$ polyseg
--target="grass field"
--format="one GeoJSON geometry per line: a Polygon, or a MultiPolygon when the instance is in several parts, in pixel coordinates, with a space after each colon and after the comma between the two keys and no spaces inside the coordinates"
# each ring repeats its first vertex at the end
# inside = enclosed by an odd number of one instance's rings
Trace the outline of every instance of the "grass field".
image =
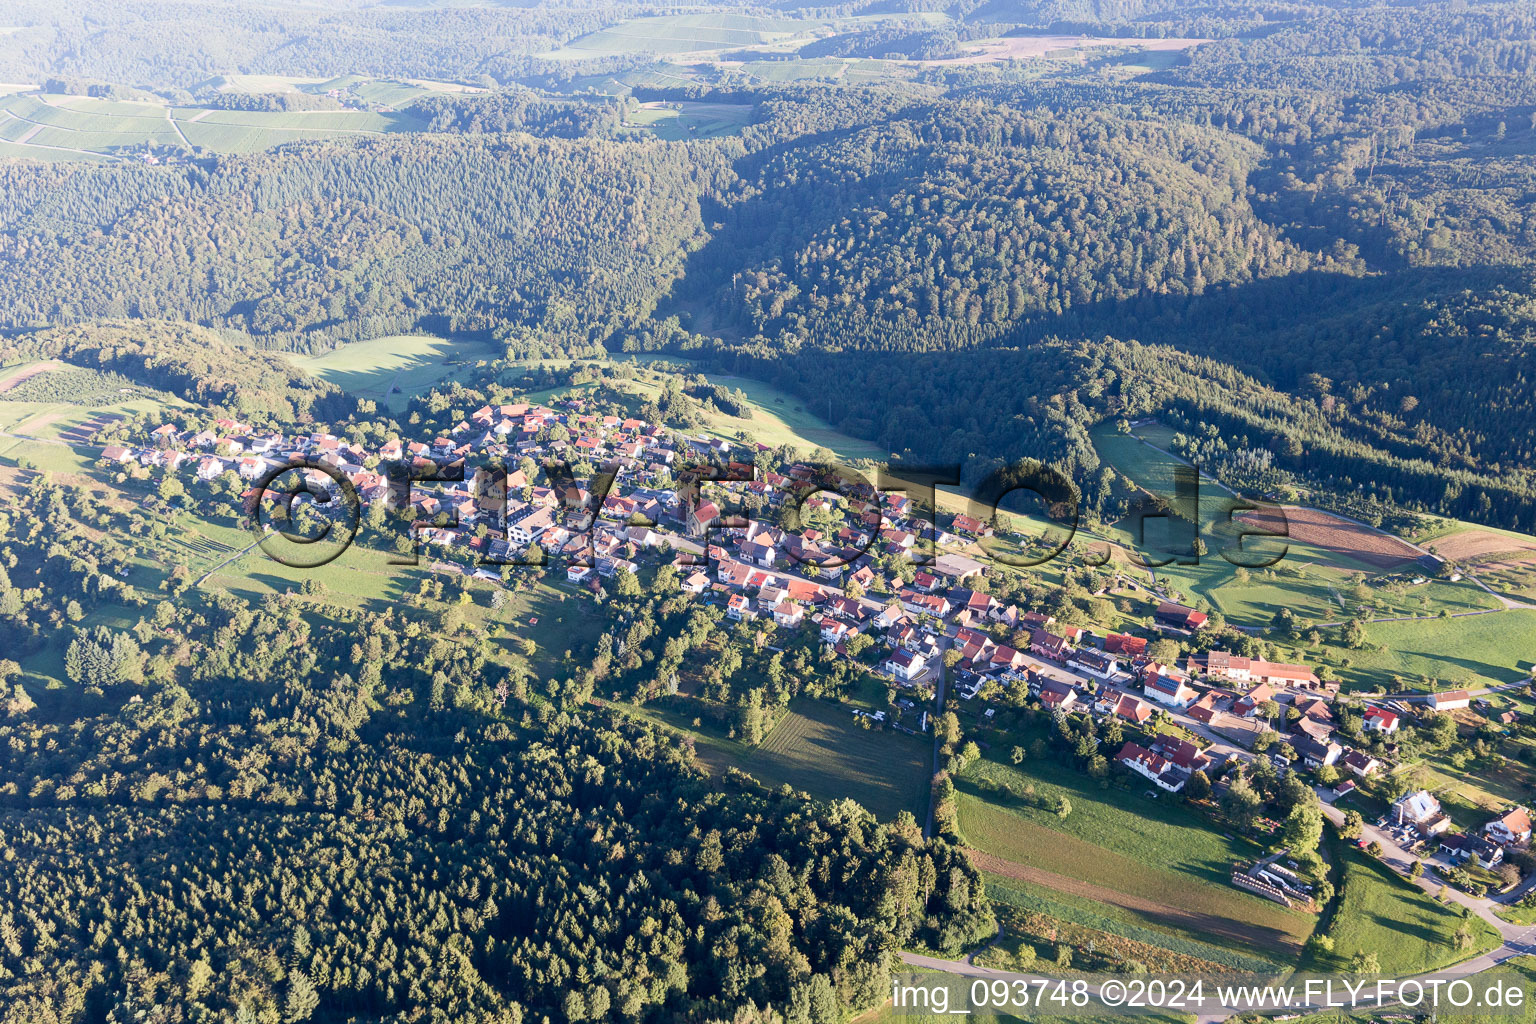
{"type": "Polygon", "coordinates": [[[1470,949],[1457,950],[1453,936],[1464,920],[1459,910],[1439,903],[1380,864],[1343,845],[1334,844],[1335,855],[1342,857],[1343,875],[1338,902],[1327,931],[1335,945],[1330,959],[1311,966],[1323,970],[1344,968],[1357,951],[1375,951],[1383,974],[1416,974],[1461,961],[1500,944],[1499,935],[1476,915],[1465,918],[1475,935],[1470,949]]]}
{"type": "Polygon", "coordinates": [[[1442,1006],[1438,1014],[1432,1015],[1395,1012],[1384,1014],[1379,1012],[1351,1014],[1332,1012],[1293,1018],[1289,1024],[1367,1024],[1385,1021],[1444,1021],[1456,1024],[1529,1024],[1536,1019],[1536,1008],[1532,1007],[1529,996],[1536,988],[1536,957],[1526,955],[1506,961],[1494,971],[1478,976],[1487,979],[1497,978],[1506,984],[1517,984],[1527,993],[1525,1005],[1521,1008],[1480,1013],[1468,1011],[1448,1011],[1442,1006]]]}
{"type": "MultiPolygon", "coordinates": [[[[1284,542],[1285,556],[1274,567],[1250,569],[1243,575],[1220,554],[1219,525],[1232,507],[1231,498],[1211,484],[1202,484],[1200,518],[1211,551],[1195,566],[1173,564],[1155,569],[1159,583],[1223,613],[1235,625],[1266,627],[1283,608],[1304,623],[1341,622],[1361,609],[1354,582],[1363,578],[1372,584],[1362,615],[1368,619],[1412,617],[1413,621],[1370,623],[1367,627],[1369,650],[1317,652],[1335,665],[1345,689],[1377,689],[1387,685],[1394,674],[1413,679],[1422,675],[1474,686],[1519,680],[1527,674],[1536,655],[1522,640],[1536,625],[1536,612],[1499,610],[1500,601],[1469,581],[1412,584],[1404,575],[1383,574],[1383,561],[1402,546],[1388,538],[1361,535],[1370,546],[1355,557],[1335,544],[1348,542],[1346,532],[1328,533],[1326,520],[1310,520],[1306,509],[1286,514],[1297,521],[1296,532],[1284,542]],[[1307,539],[1314,536],[1330,545],[1327,549],[1307,539]],[[1439,618],[1442,612],[1458,618],[1439,618]]],[[[1105,462],[1153,494],[1172,495],[1174,461],[1138,439],[1101,424],[1091,436],[1105,462]]],[[[1155,423],[1136,428],[1138,434],[1159,447],[1172,442],[1169,427],[1155,423]]],[[[1248,541],[1243,548],[1268,554],[1278,550],[1279,541],[1248,541]]],[[[1135,543],[1121,523],[1107,532],[1120,543],[1135,543]]],[[[1158,556],[1150,535],[1146,554],[1158,556]]]]}
{"type": "Polygon", "coordinates": [[[795,19],[764,17],[722,12],[633,18],[579,38],[547,56],[559,58],[589,57],[602,54],[625,54],[647,52],[666,54],[692,53],[753,46],[788,38],[808,31],[825,23],[795,19]]]}
{"type": "Polygon", "coordinates": [[[1260,852],[1252,844],[1220,835],[1193,811],[1177,803],[1144,798],[1145,785],[1101,789],[1084,774],[1052,762],[1027,760],[1020,769],[986,758],[971,767],[961,785],[958,823],[967,843],[981,852],[1033,871],[1012,873],[1017,879],[1117,906],[1154,927],[1190,934],[1206,933],[1214,940],[1271,956],[1293,957],[1317,921],[1313,915],[1288,910],[1232,888],[1226,881],[1233,864],[1260,852]],[[973,784],[982,779],[1011,784],[1018,790],[1031,783],[1048,805],[1059,795],[1066,796],[1073,810],[1065,820],[1050,811],[982,794],[973,784]],[[1038,877],[1041,871],[1066,881],[1038,877]]]}
{"type": "Polygon", "coordinates": [[[1339,678],[1352,687],[1371,688],[1386,685],[1394,674],[1413,680],[1422,675],[1448,682],[1475,687],[1496,683],[1515,682],[1528,677],[1536,655],[1529,638],[1536,636],[1536,610],[1507,610],[1484,615],[1403,622],[1373,623],[1366,627],[1367,642],[1384,650],[1348,651],[1349,665],[1338,667],[1339,678]]]}
{"type": "Polygon", "coordinates": [[[424,393],[433,385],[458,373],[479,360],[495,358],[501,354],[498,348],[461,341],[452,341],[427,335],[385,337],[347,344],[321,356],[289,356],[296,365],[339,386],[350,395],[374,400],[383,408],[397,411],[403,409],[413,395],[424,393]]]}
{"type": "Polygon", "coordinates": [[[1153,971],[1196,973],[1215,969],[1266,972],[1283,970],[1287,966],[1274,957],[1264,957],[1207,942],[1198,933],[1181,933],[1178,929],[1150,927],[1140,916],[1114,904],[989,874],[986,889],[1004,925],[1004,938],[995,946],[976,957],[976,963],[1005,970],[1017,969],[1020,944],[1029,941],[1044,958],[1031,969],[1050,969],[1051,943],[1062,937],[1081,948],[1089,943],[1127,959],[1137,960],[1153,971]]]}
{"type": "Polygon", "coordinates": [[[627,124],[648,130],[658,137],[671,142],[691,138],[709,138],[736,133],[751,122],[753,109],[751,105],[691,102],[665,103],[646,103],[630,113],[625,120],[627,124]]]}
{"type": "Polygon", "coordinates": [[[685,713],[646,707],[635,713],[694,737],[698,759],[716,773],[734,767],[751,775],[770,789],[785,785],[824,800],[853,799],[883,820],[891,820],[902,810],[911,811],[921,822],[927,815],[931,741],[893,731],[864,730],[855,722],[849,709],[811,699],[799,699],[758,748],[690,727],[685,713]]]}
{"type": "MultiPolygon", "coordinates": [[[[753,412],[749,419],[720,414],[711,417],[703,432],[720,438],[736,441],[738,434],[744,432],[756,442],[771,446],[790,444],[808,453],[819,447],[826,448],[843,461],[887,459],[891,454],[870,443],[839,432],[805,406],[802,400],[763,382],[741,377],[699,371],[713,383],[744,393],[753,412]]],[[[635,381],[625,384],[638,395],[649,399],[660,394],[663,377],[658,373],[642,372],[635,381]]]]}
{"type": "MultiPolygon", "coordinates": [[[[157,157],[201,151],[228,153],[251,152],[302,139],[417,130],[421,120],[408,111],[375,112],[359,110],[298,112],[235,111],[200,107],[169,107],[163,103],[97,100],[89,97],[47,95],[33,92],[9,95],[0,101],[0,144],[7,154],[45,159],[128,158],[152,151],[157,157]]],[[[435,90],[395,83],[399,103],[435,90]]]]}

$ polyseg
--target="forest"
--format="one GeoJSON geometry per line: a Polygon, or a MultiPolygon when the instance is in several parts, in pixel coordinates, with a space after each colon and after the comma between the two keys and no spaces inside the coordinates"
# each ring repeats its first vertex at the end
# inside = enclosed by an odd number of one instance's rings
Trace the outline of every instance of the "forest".
{"type": "Polygon", "coordinates": [[[63,666],[83,697],[74,719],[59,719],[57,698],[23,690],[16,661],[0,659],[0,860],[0,1021],[133,1020],[175,1006],[183,1019],[284,1020],[376,1018],[408,1012],[439,1021],[602,1020],[834,1021],[881,1000],[896,950],[917,947],[952,955],[993,928],[979,878],[953,845],[925,838],[911,815],[882,824],[853,802],[825,805],[787,791],[767,793],[743,778],[708,779],[677,740],[589,703],[601,671],[570,662],[546,679],[513,672],[488,656],[489,636],[450,605],[444,614],[363,613],[295,592],[257,604],[193,589],[183,566],[160,596],[125,585],[118,576],[126,538],[175,525],[176,505],[123,506],[84,487],[42,484],[0,523],[11,568],[0,572],[0,615],[19,640],[112,600],[140,610],[132,627],[80,629],[63,666]],[[92,538],[101,526],[115,538],[105,549],[92,538]]]}

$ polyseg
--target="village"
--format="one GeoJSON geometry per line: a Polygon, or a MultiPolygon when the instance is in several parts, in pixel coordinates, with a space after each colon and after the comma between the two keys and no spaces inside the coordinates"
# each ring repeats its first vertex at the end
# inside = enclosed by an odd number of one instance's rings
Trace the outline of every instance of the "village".
{"type": "MultiPolygon", "coordinates": [[[[582,413],[579,399],[555,409],[529,404],[485,406],[432,442],[392,440],[369,452],[328,433],[288,435],[223,418],[201,431],[162,424],[137,446],[111,445],[101,455],[106,464],[152,467],[236,490],[249,513],[286,495],[264,487],[298,464],[312,491],[351,492],[362,509],[386,508],[409,525],[402,548],[442,551],[443,566],[496,584],[509,565],[542,565],[581,595],[600,596],[619,574],[671,563],[683,591],[719,607],[735,623],[766,619],[782,630],[811,630],[833,658],[855,660],[901,693],[890,711],[852,709],[867,727],[930,734],[935,713],[955,706],[984,724],[1007,693],[1060,719],[1083,715],[1136,728],[1110,759],[1147,783],[1146,797],[1183,792],[1198,772],[1221,793],[1226,769],[1264,757],[1279,775],[1306,772],[1332,818],[1344,817],[1331,805],[1390,767],[1383,758],[1340,741],[1335,713],[1340,687],[1304,665],[1271,662],[1214,648],[1159,662],[1149,653],[1157,639],[1191,640],[1208,627],[1207,613],[1168,600],[1159,601],[1146,634],[1091,631],[998,599],[981,589],[987,568],[976,541],[1008,532],[999,518],[936,512],[904,493],[883,492],[804,461],[758,472],[751,443],[685,436],[640,419],[582,413]]],[[[1511,850],[1529,848],[1532,827],[1525,807],[1513,807],[1478,830],[1454,831],[1434,795],[1418,789],[1398,797],[1359,840],[1432,858],[1453,879],[1465,863],[1491,872],[1511,850]]],[[[1415,698],[1374,697],[1364,702],[1363,731],[1388,740],[1406,719],[1469,708],[1475,695],[1458,689],[1415,698]]],[[[1303,894],[1269,863],[1233,875],[1234,884],[1286,905],[1303,894]]]]}

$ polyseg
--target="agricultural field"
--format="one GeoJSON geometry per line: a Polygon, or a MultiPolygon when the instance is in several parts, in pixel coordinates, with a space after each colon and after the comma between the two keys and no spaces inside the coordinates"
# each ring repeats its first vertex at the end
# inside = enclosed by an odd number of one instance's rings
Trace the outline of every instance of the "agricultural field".
{"type": "Polygon", "coordinates": [[[583,58],[606,54],[627,54],[651,52],[662,54],[677,54],[735,49],[760,45],[786,39],[809,32],[826,23],[796,19],[764,17],[722,12],[633,18],[579,38],[547,56],[557,58],[583,58]]]}
{"type": "Polygon", "coordinates": [[[400,335],[350,343],[318,356],[289,355],[290,360],[303,369],[337,385],[351,396],[375,400],[381,407],[396,411],[403,409],[413,395],[426,392],[435,384],[458,374],[478,361],[497,358],[502,353],[499,348],[425,335],[400,335]]]}
{"type": "Polygon", "coordinates": [[[975,956],[977,964],[1001,970],[1018,970],[1024,965],[1019,956],[1025,943],[1033,947],[1038,958],[1029,969],[1046,973],[1053,971],[1053,947],[1057,941],[1067,941],[1079,950],[1093,949],[1094,964],[1083,963],[1081,957],[1074,957],[1074,967],[1090,970],[1123,969],[1126,961],[1136,961],[1152,971],[1182,973],[1231,970],[1269,972],[1284,967],[1276,961],[1205,942],[1196,934],[1179,934],[1163,928],[1153,928],[1122,907],[1057,890],[991,875],[987,879],[987,890],[1003,931],[998,943],[975,956]]]}
{"type": "Polygon", "coordinates": [[[1383,974],[1415,974],[1431,971],[1500,945],[1500,939],[1490,925],[1474,915],[1463,918],[1459,908],[1438,903],[1417,887],[1401,879],[1383,865],[1342,844],[1334,844],[1334,854],[1342,859],[1342,878],[1327,934],[1334,940],[1333,952],[1307,968],[1323,971],[1345,969],[1356,952],[1376,952],[1383,974]],[[1468,949],[1457,950],[1454,935],[1464,920],[1472,930],[1474,940],[1468,949]]]}
{"type": "Polygon", "coordinates": [[[0,492],[19,483],[26,469],[61,474],[81,474],[96,459],[98,450],[89,443],[94,432],[113,420],[136,414],[156,414],[185,404],[171,396],[158,394],[110,375],[50,361],[0,369],[0,492]]]}
{"type": "Polygon", "coordinates": [[[1101,790],[1085,775],[1053,763],[1029,759],[1018,769],[989,758],[972,765],[959,787],[959,828],[968,845],[978,852],[977,866],[1013,886],[1028,883],[1116,908],[1151,929],[1198,936],[1283,961],[1291,961],[1317,921],[1313,915],[1285,909],[1227,885],[1233,863],[1259,854],[1257,846],[1216,833],[1202,817],[1180,804],[1144,798],[1145,785],[1115,785],[1101,790]],[[982,779],[1009,784],[1018,791],[1030,784],[1049,806],[1059,794],[1068,798],[1072,810],[1067,817],[1005,797],[984,794],[975,784],[982,779]]]}
{"type": "MultiPolygon", "coordinates": [[[[1472,581],[1419,580],[1418,551],[1403,540],[1319,510],[1287,506],[1283,511],[1287,540],[1245,540],[1243,550],[1271,556],[1283,545],[1284,557],[1269,568],[1238,569],[1219,555],[1223,543],[1214,531],[1198,566],[1172,564],[1152,570],[1158,582],[1183,598],[1221,612],[1231,624],[1267,628],[1281,610],[1288,610],[1299,622],[1324,625],[1325,639],[1335,634],[1325,626],[1360,615],[1367,620],[1367,649],[1295,654],[1296,661],[1320,658],[1334,665],[1345,689],[1379,690],[1388,687],[1394,674],[1412,680],[1424,676],[1472,686],[1519,680],[1528,672],[1536,653],[1525,649],[1518,638],[1532,626],[1533,611],[1502,610],[1504,603],[1472,581]]],[[[1172,495],[1175,460],[1154,449],[1172,441],[1169,428],[1156,422],[1136,427],[1137,436],[1122,435],[1103,424],[1093,431],[1094,442],[1106,463],[1155,495],[1172,495]]],[[[1231,500],[1208,484],[1202,486],[1200,515],[1204,529],[1212,531],[1232,507],[1231,500]]],[[[1279,532],[1279,514],[1249,515],[1242,520],[1270,532],[1279,532]]],[[[1132,544],[1124,522],[1105,531],[1117,543],[1132,544]]],[[[1152,536],[1147,547],[1156,555],[1152,536]]]]}
{"type": "Polygon", "coordinates": [[[769,789],[785,785],[825,800],[852,799],[885,821],[906,809],[921,821],[927,813],[932,745],[929,739],[896,732],[863,729],[855,722],[849,708],[804,698],[792,702],[791,709],[757,748],[692,726],[682,712],[649,707],[631,712],[673,728],[692,738],[700,761],[716,773],[733,767],[750,774],[769,789]]]}
{"type": "Polygon", "coordinates": [[[663,103],[659,101],[642,105],[627,116],[626,124],[646,130],[660,138],[670,141],[677,141],[693,138],[709,138],[736,133],[751,122],[753,107],[745,104],[729,104],[690,102],[663,103]]]}
{"type": "Polygon", "coordinates": [[[84,367],[57,365],[41,373],[30,375],[3,388],[0,392],[6,402],[59,403],[79,405],[91,405],[116,400],[123,395],[148,392],[123,375],[84,367]]]}
{"type": "Polygon", "coordinates": [[[1528,678],[1536,658],[1529,638],[1536,635],[1536,610],[1510,610],[1451,618],[1433,618],[1399,622],[1370,623],[1366,627],[1366,639],[1370,649],[1344,652],[1349,664],[1339,664],[1337,674],[1347,689],[1380,689],[1388,686],[1394,674],[1413,681],[1424,675],[1440,681],[1443,687],[1451,685],[1478,688],[1492,684],[1516,682],[1528,678]]]}
{"type": "MultiPolygon", "coordinates": [[[[407,112],[378,112],[358,110],[281,112],[224,110],[205,107],[172,107],[156,102],[98,100],[90,97],[47,95],[33,92],[13,95],[0,100],[0,145],[10,154],[45,159],[126,159],[152,156],[157,160],[203,152],[246,153],[301,139],[418,130],[420,119],[407,112]]],[[[405,85],[413,97],[433,90],[405,85]]]]}
{"type": "Polygon", "coordinates": [[[180,150],[185,148],[163,105],[101,101],[80,97],[47,97],[36,94],[12,95],[0,103],[0,136],[17,148],[59,152],[78,151],[109,155],[125,150],[150,148],[180,150]]]}

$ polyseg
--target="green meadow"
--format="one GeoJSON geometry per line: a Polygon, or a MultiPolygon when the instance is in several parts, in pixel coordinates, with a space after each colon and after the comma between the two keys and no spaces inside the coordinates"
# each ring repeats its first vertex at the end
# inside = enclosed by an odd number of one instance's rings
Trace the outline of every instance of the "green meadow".
{"type": "Polygon", "coordinates": [[[787,786],[825,800],[852,799],[885,821],[906,809],[922,822],[928,805],[931,739],[903,733],[862,728],[853,718],[853,709],[807,698],[794,701],[790,710],[756,748],[749,746],[706,726],[693,726],[685,711],[652,705],[627,711],[673,729],[692,739],[698,759],[714,773],[736,767],[769,788],[787,786]]]}
{"type": "Polygon", "coordinates": [[[315,356],[289,355],[290,360],[308,372],[334,383],[349,395],[374,400],[382,408],[398,411],[404,408],[412,396],[424,393],[434,385],[464,371],[478,361],[500,357],[501,350],[492,346],[425,335],[399,335],[345,344],[330,352],[315,356]]]}

